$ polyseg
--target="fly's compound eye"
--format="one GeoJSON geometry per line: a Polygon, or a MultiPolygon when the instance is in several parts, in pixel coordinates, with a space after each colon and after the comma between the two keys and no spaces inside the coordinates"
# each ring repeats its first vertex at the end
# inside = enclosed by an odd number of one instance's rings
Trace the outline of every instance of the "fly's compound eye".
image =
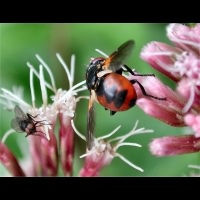
{"type": "Polygon", "coordinates": [[[94,66],[99,69],[101,68],[105,60],[104,58],[96,58],[91,61],[89,66],[94,66]]]}

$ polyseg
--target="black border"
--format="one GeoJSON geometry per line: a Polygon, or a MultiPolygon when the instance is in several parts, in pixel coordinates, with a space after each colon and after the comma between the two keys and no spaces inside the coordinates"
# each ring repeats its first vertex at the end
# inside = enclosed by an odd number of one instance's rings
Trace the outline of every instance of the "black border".
{"type": "Polygon", "coordinates": [[[93,23],[139,23],[143,22],[158,23],[194,23],[200,21],[199,8],[196,3],[188,2],[182,2],[175,4],[175,2],[163,1],[131,1],[127,2],[119,1],[115,1],[112,3],[97,1],[92,1],[87,3],[86,1],[66,1],[58,2],[60,1],[36,2],[37,1],[31,2],[32,1],[26,2],[8,2],[4,1],[2,8],[4,8],[0,15],[1,22],[24,23],[93,23]]]}
{"type": "Polygon", "coordinates": [[[60,195],[67,199],[76,197],[74,198],[87,199],[97,199],[102,198],[108,199],[108,195],[111,194],[113,200],[114,196],[123,198],[128,195],[132,199],[144,197],[149,198],[153,195],[160,199],[166,199],[168,194],[171,200],[177,191],[178,196],[184,195],[187,193],[191,199],[197,195],[198,197],[199,180],[194,177],[179,177],[181,178],[173,177],[90,177],[86,178],[74,177],[28,177],[24,178],[16,177],[0,177],[1,192],[3,192],[5,187],[6,193],[15,195],[16,193],[10,191],[16,190],[20,195],[18,196],[24,196],[25,192],[29,192],[25,195],[28,199],[30,196],[33,200],[35,194],[37,199],[43,194],[46,200],[48,196],[53,198],[52,194],[56,194],[55,198],[60,195]],[[195,185],[195,180],[198,182],[195,185]]]}

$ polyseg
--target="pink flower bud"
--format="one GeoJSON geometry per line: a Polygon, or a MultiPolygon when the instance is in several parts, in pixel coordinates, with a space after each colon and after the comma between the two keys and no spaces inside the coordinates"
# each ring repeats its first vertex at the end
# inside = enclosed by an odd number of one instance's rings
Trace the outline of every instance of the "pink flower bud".
{"type": "Polygon", "coordinates": [[[105,142],[101,141],[97,142],[97,141],[94,142],[96,143],[92,150],[87,152],[88,154],[86,158],[85,157],[85,161],[84,165],[79,174],[81,177],[85,177],[98,176],[100,171],[105,167],[110,164],[113,158],[114,158],[114,153],[112,156],[112,149],[110,145],[111,144],[106,144],[105,142]]]}
{"type": "Polygon", "coordinates": [[[58,156],[57,143],[56,138],[54,134],[55,133],[49,132],[50,139],[49,141],[45,140],[42,137],[41,142],[41,152],[42,160],[43,176],[56,176],[58,172],[58,156]]]}
{"type": "Polygon", "coordinates": [[[60,120],[59,138],[60,142],[60,157],[63,170],[64,174],[70,176],[72,175],[73,171],[74,150],[75,142],[75,138],[74,131],[71,125],[71,117],[67,116],[63,116],[65,115],[61,113],[59,116],[60,120]]]}
{"type": "Polygon", "coordinates": [[[13,154],[7,147],[7,146],[0,141],[0,160],[1,162],[8,170],[13,176],[25,176],[24,172],[20,166],[16,158],[13,154]]]}
{"type": "Polygon", "coordinates": [[[171,46],[160,42],[152,42],[143,48],[140,55],[143,60],[150,64],[150,65],[161,73],[165,75],[172,80],[176,82],[180,80],[180,75],[177,73],[173,71],[171,71],[171,69],[174,63],[174,55],[182,52],[177,48],[171,46]]]}
{"type": "Polygon", "coordinates": [[[166,100],[159,100],[149,97],[145,96],[142,91],[138,84],[134,84],[137,93],[138,99],[136,103],[143,111],[149,115],[158,119],[170,125],[175,126],[185,126],[185,121],[184,123],[183,116],[184,116],[182,110],[184,106],[186,101],[179,95],[171,89],[162,83],[158,78],[154,77],[146,77],[132,76],[128,78],[131,79],[137,79],[143,86],[146,92],[147,93],[156,97],[160,97],[161,98],[166,97],[166,100]]]}
{"type": "Polygon", "coordinates": [[[152,141],[149,146],[150,146],[150,150],[153,155],[158,156],[171,156],[175,155],[191,153],[198,152],[200,151],[200,138],[196,138],[195,136],[191,135],[187,135],[185,136],[168,136],[160,138],[157,138],[152,141]]]}

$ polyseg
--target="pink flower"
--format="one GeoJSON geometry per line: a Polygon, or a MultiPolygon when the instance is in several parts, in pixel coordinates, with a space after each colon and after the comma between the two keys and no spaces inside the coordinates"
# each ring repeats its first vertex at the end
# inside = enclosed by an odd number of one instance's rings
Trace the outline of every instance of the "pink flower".
{"type": "MultiPolygon", "coordinates": [[[[172,136],[155,139],[150,143],[150,149],[153,154],[159,156],[172,155],[195,152],[199,152],[200,122],[199,117],[200,119],[200,24],[190,27],[180,24],[171,24],[167,26],[167,35],[174,44],[174,46],[165,44],[160,42],[152,42],[143,48],[141,54],[141,58],[151,65],[151,66],[165,75],[177,84],[176,91],[172,91],[170,88],[168,91],[160,87],[155,87],[156,83],[155,80],[149,83],[142,80],[141,82],[149,92],[158,93],[167,97],[167,102],[158,102],[155,103],[151,100],[143,99],[139,99],[137,104],[148,114],[159,119],[168,124],[174,126],[188,126],[192,128],[194,132],[194,136],[172,136]]],[[[162,86],[162,83],[158,84],[162,86]]]]}
{"type": "Polygon", "coordinates": [[[0,160],[3,165],[8,169],[11,174],[13,174],[13,176],[25,176],[25,175],[17,160],[10,150],[0,141],[0,160]]]}
{"type": "Polygon", "coordinates": [[[74,141],[75,137],[73,128],[72,127],[70,121],[72,118],[68,116],[62,116],[65,114],[61,114],[59,115],[60,123],[59,135],[60,141],[60,157],[63,170],[65,175],[67,175],[71,176],[73,172],[73,167],[74,149],[75,148],[74,141]]]}
{"type": "Polygon", "coordinates": [[[187,135],[189,136],[168,136],[161,138],[154,139],[150,144],[150,150],[153,155],[160,156],[171,156],[176,155],[189,153],[198,152],[200,151],[200,138],[197,138],[192,135],[187,135]]]}
{"type": "Polygon", "coordinates": [[[166,100],[159,100],[151,98],[147,98],[142,92],[139,86],[136,83],[134,86],[136,90],[138,98],[136,102],[136,106],[137,104],[145,113],[166,123],[173,126],[185,126],[185,123],[183,117],[184,116],[182,110],[184,106],[185,102],[181,97],[181,96],[165,85],[157,78],[155,77],[145,77],[133,76],[129,76],[129,79],[137,79],[143,86],[148,94],[158,97],[166,97],[166,100]]]}
{"type": "MultiPolygon", "coordinates": [[[[126,139],[134,135],[143,133],[147,133],[154,132],[151,130],[145,130],[144,128],[136,129],[138,124],[138,120],[132,130],[128,133],[123,135],[116,138],[110,139],[108,140],[107,138],[111,137],[121,126],[117,127],[114,131],[106,135],[99,138],[94,138],[93,145],[91,149],[89,150],[87,149],[85,154],[79,157],[81,158],[85,157],[85,162],[79,173],[80,177],[91,176],[98,176],[101,170],[105,167],[109,165],[115,157],[118,157],[127,164],[133,168],[142,172],[144,170],[129,161],[122,155],[117,152],[118,148],[122,146],[132,146],[141,147],[141,145],[134,143],[124,142],[126,139]],[[116,144],[112,144],[113,140],[118,142],[116,144]],[[106,138],[107,141],[105,141],[106,138]]],[[[75,131],[79,137],[86,141],[86,138],[80,133],[78,131],[75,127],[75,126],[72,120],[72,125],[75,131]]]]}
{"type": "Polygon", "coordinates": [[[57,55],[58,59],[62,65],[66,72],[70,87],[69,90],[56,89],[55,81],[52,73],[47,64],[43,61],[39,55],[36,56],[40,63],[39,68],[39,73],[30,63],[26,63],[30,69],[30,86],[32,105],[30,105],[22,99],[22,90],[17,90],[15,89],[13,93],[1,87],[2,95],[1,93],[2,104],[11,111],[17,103],[24,113],[28,113],[35,116],[33,120],[45,122],[36,128],[39,133],[44,134],[44,137],[36,137],[34,133],[28,136],[30,152],[29,160],[24,163],[31,163],[30,167],[23,167],[23,162],[18,162],[14,155],[9,151],[8,147],[4,144],[8,135],[15,132],[14,130],[10,130],[6,133],[4,135],[1,142],[1,162],[10,172],[14,176],[54,176],[58,175],[58,168],[59,162],[61,162],[64,175],[72,175],[72,168],[74,153],[74,132],[71,126],[71,120],[74,116],[76,105],[80,98],[76,98],[77,92],[87,89],[84,87],[80,87],[86,82],[84,81],[73,86],[75,58],[72,55],[71,67],[70,71],[58,53],[57,55]],[[37,108],[35,105],[35,96],[33,80],[33,74],[39,79],[43,103],[41,107],[37,108]],[[58,147],[58,142],[56,138],[55,128],[57,119],[60,121],[60,129],[59,140],[60,144],[58,147]],[[54,92],[54,96],[51,97],[53,103],[48,104],[47,88],[54,92]],[[49,75],[51,81],[51,85],[44,79],[43,70],[46,69],[49,75]]]}
{"type": "MultiPolygon", "coordinates": [[[[64,68],[68,77],[70,88],[67,90],[57,89],[55,83],[53,75],[50,69],[44,61],[37,55],[36,56],[40,63],[39,72],[29,63],[26,63],[30,69],[30,85],[32,105],[30,105],[22,99],[22,93],[15,89],[14,93],[2,88],[3,93],[1,97],[6,108],[9,104],[9,109],[12,110],[17,103],[23,111],[37,117],[33,118],[37,121],[45,121],[44,125],[37,127],[37,131],[43,132],[45,137],[35,137],[34,134],[28,136],[30,155],[26,162],[16,159],[15,156],[8,152],[8,147],[4,144],[8,135],[16,131],[10,130],[2,137],[2,143],[5,147],[3,148],[1,153],[4,166],[10,171],[13,176],[19,175],[20,176],[58,176],[58,167],[60,163],[64,175],[71,176],[73,175],[74,152],[75,145],[74,140],[75,139],[74,130],[82,139],[87,140],[75,128],[73,121],[77,102],[82,98],[89,98],[80,96],[76,98],[78,92],[86,89],[86,87],[79,87],[86,83],[84,81],[73,86],[74,61],[72,61],[71,72],[68,68],[60,56],[57,54],[58,59],[64,68]],[[35,104],[35,97],[33,79],[33,75],[39,78],[43,103],[41,107],[37,108],[35,104]],[[46,82],[44,78],[43,69],[46,69],[50,77],[51,83],[46,82]],[[51,90],[54,94],[51,98],[52,100],[51,104],[48,103],[47,88],[51,90]],[[59,130],[58,141],[57,139],[55,129],[57,119],[59,122],[59,130]],[[6,160],[4,155],[7,155],[8,159],[6,160]]],[[[137,121],[132,130],[128,133],[113,139],[105,140],[115,133],[120,127],[114,130],[113,132],[99,138],[94,138],[93,146],[90,151],[86,150],[86,152],[81,158],[85,157],[85,161],[79,173],[79,176],[98,176],[103,168],[109,165],[116,156],[133,168],[142,172],[142,169],[125,158],[125,157],[116,151],[123,146],[131,146],[142,147],[138,144],[124,141],[135,134],[154,132],[151,130],[145,130],[144,128],[136,129],[138,123],[137,121]],[[114,145],[113,141],[117,141],[114,145]]]]}

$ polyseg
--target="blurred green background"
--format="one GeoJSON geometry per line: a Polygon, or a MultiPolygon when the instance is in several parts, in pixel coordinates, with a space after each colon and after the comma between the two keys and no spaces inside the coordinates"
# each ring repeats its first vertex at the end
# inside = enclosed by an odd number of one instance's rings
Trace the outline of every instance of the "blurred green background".
{"type": "MultiPolygon", "coordinates": [[[[24,97],[27,102],[31,103],[29,83],[29,70],[26,64],[28,60],[33,65],[38,67],[38,62],[35,56],[36,53],[40,55],[51,68],[55,78],[57,88],[68,89],[68,81],[65,73],[56,57],[58,51],[69,67],[71,55],[75,54],[76,58],[75,79],[75,84],[85,79],[86,68],[91,58],[100,56],[95,50],[97,48],[109,55],[120,45],[124,42],[130,39],[134,39],[136,44],[133,55],[128,58],[126,63],[130,68],[134,68],[141,73],[153,73],[171,87],[175,88],[174,83],[169,80],[140,59],[140,51],[146,44],[152,41],[158,41],[171,44],[166,35],[166,28],[167,24],[124,23],[94,24],[96,23],[54,24],[44,24],[0,24],[0,87],[11,90],[13,85],[20,85],[24,87],[24,97]]],[[[104,135],[110,132],[119,125],[123,125],[114,137],[129,132],[138,118],[139,122],[138,128],[143,127],[147,129],[153,129],[154,133],[143,134],[134,136],[127,141],[141,144],[143,148],[131,147],[120,147],[119,152],[132,162],[145,170],[142,173],[133,169],[116,157],[110,165],[101,171],[101,176],[187,176],[196,171],[188,168],[188,164],[198,164],[199,158],[197,154],[191,154],[171,157],[159,158],[152,156],[148,149],[148,145],[152,138],[160,137],[170,135],[179,135],[183,133],[183,129],[169,126],[159,121],[148,116],[140,109],[136,106],[128,111],[117,113],[112,117],[99,104],[95,104],[97,121],[96,124],[96,130],[97,136],[104,135]]],[[[6,143],[11,150],[18,158],[22,159],[28,148],[28,144],[23,134],[11,134],[6,143]]],[[[82,133],[86,133],[86,120],[88,101],[83,99],[78,103],[75,118],[75,124],[78,130],[82,133]]],[[[76,136],[76,144],[74,170],[75,177],[82,166],[84,160],[79,158],[85,151],[85,143],[76,136]]],[[[14,114],[4,110],[2,105],[0,105],[0,112],[1,116],[0,125],[0,131],[1,137],[10,127],[10,122],[14,114]]],[[[42,102],[41,97],[39,82],[35,80],[35,91],[38,91],[36,97],[36,105],[40,106],[42,102]]],[[[0,168],[2,176],[6,171],[1,164],[0,168]]],[[[79,95],[89,95],[89,91],[84,91],[79,95]]]]}

